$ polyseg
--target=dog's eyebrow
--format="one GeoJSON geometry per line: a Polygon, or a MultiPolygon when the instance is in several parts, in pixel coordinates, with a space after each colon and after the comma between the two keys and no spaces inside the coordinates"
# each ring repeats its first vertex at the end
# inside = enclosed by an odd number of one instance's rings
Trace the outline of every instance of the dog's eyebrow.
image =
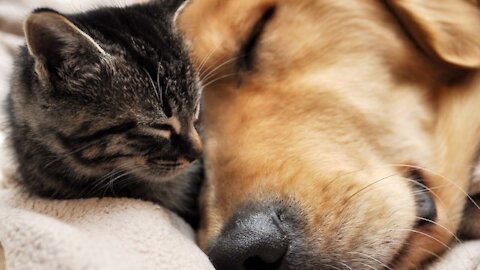
{"type": "Polygon", "coordinates": [[[266,9],[261,17],[258,21],[253,27],[247,40],[242,47],[239,54],[238,66],[240,70],[244,70],[248,71],[253,68],[253,53],[255,48],[264,29],[266,24],[274,15],[276,10],[276,6],[271,6],[266,9]]]}

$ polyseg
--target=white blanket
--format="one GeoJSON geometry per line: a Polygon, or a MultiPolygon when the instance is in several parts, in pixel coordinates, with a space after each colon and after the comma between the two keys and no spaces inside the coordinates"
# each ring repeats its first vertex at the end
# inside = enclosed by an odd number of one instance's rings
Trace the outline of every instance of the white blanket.
{"type": "MultiPolygon", "coordinates": [[[[4,148],[4,134],[0,130],[0,270],[6,265],[7,269],[46,269],[50,270],[61,269],[159,269],[192,270],[214,269],[207,258],[195,245],[193,232],[182,220],[168,211],[154,204],[137,200],[123,199],[98,199],[59,201],[48,200],[25,194],[13,181],[15,177],[10,161],[11,156],[4,148]]],[[[120,0],[39,0],[35,1],[19,0],[0,0],[0,98],[4,96],[8,89],[8,80],[11,70],[11,59],[16,47],[23,42],[20,36],[22,17],[35,7],[47,5],[62,11],[76,11],[91,7],[95,4],[120,4],[120,0]]],[[[457,246],[430,270],[480,270],[480,243],[472,242],[457,246]]]]}
{"type": "Polygon", "coordinates": [[[114,269],[199,269],[213,269],[207,258],[197,247],[193,241],[193,232],[180,218],[156,205],[141,201],[122,199],[98,199],[63,201],[50,201],[20,194],[14,189],[0,190],[0,239],[5,250],[7,269],[114,269]]]}

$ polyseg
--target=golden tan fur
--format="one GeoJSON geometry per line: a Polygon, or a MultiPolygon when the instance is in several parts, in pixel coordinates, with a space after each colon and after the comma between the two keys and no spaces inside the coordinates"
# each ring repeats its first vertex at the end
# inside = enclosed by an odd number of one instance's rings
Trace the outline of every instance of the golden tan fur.
{"type": "Polygon", "coordinates": [[[476,2],[469,0],[419,1],[393,0],[386,1],[314,0],[249,0],[235,1],[213,0],[193,0],[179,18],[180,27],[192,41],[192,53],[203,73],[212,82],[205,90],[204,135],[205,160],[208,180],[202,196],[203,221],[199,234],[200,245],[205,249],[219,234],[232,215],[247,203],[278,200],[297,205],[307,226],[304,233],[314,245],[314,252],[334,259],[340,258],[354,269],[365,269],[365,261],[377,270],[392,262],[393,269],[414,269],[436,254],[440,254],[450,245],[461,220],[471,172],[480,139],[480,74],[476,70],[480,65],[480,12],[476,2]],[[426,176],[425,183],[430,188],[438,210],[437,225],[415,228],[415,205],[411,184],[402,174],[412,166],[419,169],[426,176]],[[235,60],[252,27],[266,8],[273,5],[277,8],[274,17],[267,25],[255,50],[254,70],[247,73],[238,71],[235,60]],[[361,254],[376,258],[370,261],[361,254]]]}

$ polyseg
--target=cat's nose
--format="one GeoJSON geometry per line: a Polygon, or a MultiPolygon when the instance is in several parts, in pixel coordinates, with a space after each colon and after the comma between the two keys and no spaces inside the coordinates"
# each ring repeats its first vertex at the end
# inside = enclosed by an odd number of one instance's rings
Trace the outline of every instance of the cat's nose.
{"type": "Polygon", "coordinates": [[[219,237],[209,249],[208,254],[216,269],[221,270],[243,270],[266,269],[285,269],[285,265],[281,266],[289,245],[289,241],[287,236],[277,215],[273,209],[268,209],[250,209],[239,215],[233,217],[227,225],[219,237]]]}
{"type": "Polygon", "coordinates": [[[188,161],[191,162],[195,161],[197,159],[201,156],[202,152],[201,148],[193,148],[193,147],[183,153],[184,158],[188,161]]]}
{"type": "Polygon", "coordinates": [[[202,143],[199,135],[195,128],[192,128],[192,129],[187,136],[189,144],[188,142],[189,147],[183,151],[184,158],[191,162],[197,159],[201,156],[202,152],[202,143]]]}

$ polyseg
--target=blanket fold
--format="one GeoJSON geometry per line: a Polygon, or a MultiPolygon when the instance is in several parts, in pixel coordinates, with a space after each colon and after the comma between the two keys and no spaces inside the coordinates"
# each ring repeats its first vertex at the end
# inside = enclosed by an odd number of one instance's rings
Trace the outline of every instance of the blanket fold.
{"type": "Polygon", "coordinates": [[[27,195],[17,189],[5,189],[0,191],[0,239],[5,251],[7,269],[158,269],[213,269],[207,258],[195,244],[193,232],[187,224],[174,214],[154,204],[138,200],[110,198],[62,201],[53,201],[27,195]]]}

